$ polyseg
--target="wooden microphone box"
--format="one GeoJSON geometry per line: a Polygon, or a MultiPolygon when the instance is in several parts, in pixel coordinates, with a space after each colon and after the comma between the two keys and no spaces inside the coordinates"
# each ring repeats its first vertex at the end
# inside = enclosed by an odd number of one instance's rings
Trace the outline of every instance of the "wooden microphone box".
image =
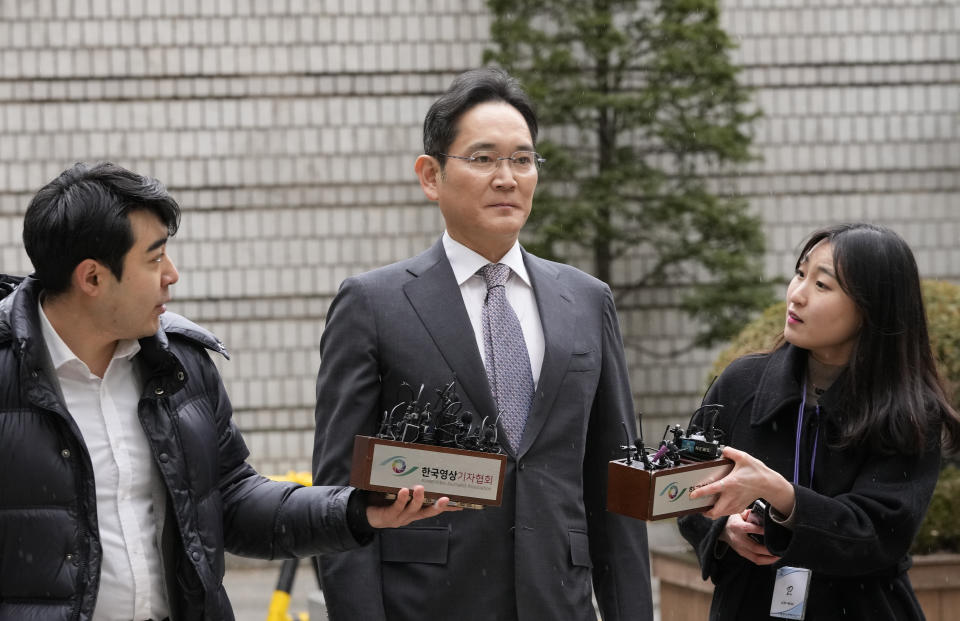
{"type": "Polygon", "coordinates": [[[608,465],[608,487],[607,510],[616,513],[644,520],[656,520],[705,511],[714,504],[715,494],[691,500],[688,496],[692,490],[722,478],[732,470],[733,462],[726,457],[702,462],[690,461],[675,467],[648,470],[635,458],[629,465],[625,459],[610,461],[608,465]]]}
{"type": "Polygon", "coordinates": [[[452,500],[451,505],[477,509],[487,506],[499,506],[502,501],[503,481],[507,459],[505,455],[384,439],[366,436],[355,436],[350,485],[362,489],[394,494],[401,488],[411,488],[421,484],[425,490],[425,497],[432,500],[446,495],[452,500]]]}

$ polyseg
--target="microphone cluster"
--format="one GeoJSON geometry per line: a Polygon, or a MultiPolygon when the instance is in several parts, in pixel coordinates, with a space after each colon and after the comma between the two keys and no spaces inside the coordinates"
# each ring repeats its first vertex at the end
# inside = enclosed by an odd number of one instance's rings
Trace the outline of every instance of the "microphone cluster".
{"type": "Polygon", "coordinates": [[[700,406],[693,414],[689,426],[685,429],[679,425],[667,425],[658,447],[646,447],[643,442],[642,431],[640,437],[631,445],[621,445],[620,450],[624,451],[626,464],[638,468],[634,461],[639,462],[639,466],[648,470],[652,470],[677,467],[685,463],[714,460],[721,457],[722,449],[723,430],[715,428],[716,419],[723,406],[716,403],[700,406]]]}
{"type": "Polygon", "coordinates": [[[355,435],[351,468],[350,485],[379,494],[370,496],[378,502],[391,502],[401,487],[424,486],[424,503],[430,503],[441,497],[449,497],[451,506],[475,509],[501,505],[507,458],[497,441],[497,420],[485,417],[479,422],[473,413],[463,410],[463,405],[455,389],[455,381],[437,390],[434,398],[424,398],[424,385],[415,390],[409,383],[401,384],[396,405],[383,412],[377,436],[355,435]]]}
{"type": "Polygon", "coordinates": [[[377,437],[381,439],[497,454],[503,453],[498,443],[496,419],[492,420],[485,416],[478,424],[473,413],[462,409],[462,403],[455,389],[455,381],[451,381],[444,388],[435,390],[436,396],[433,400],[423,400],[424,385],[415,393],[412,386],[405,381],[401,386],[398,404],[383,413],[377,437]]]}
{"type": "Polygon", "coordinates": [[[668,425],[657,448],[644,446],[642,435],[634,442],[619,447],[626,457],[609,462],[607,507],[609,511],[644,520],[655,520],[703,511],[713,505],[715,494],[692,500],[688,492],[725,476],[733,467],[733,461],[722,457],[723,432],[715,426],[722,405],[709,403],[695,411],[687,428],[676,425],[668,425]]]}

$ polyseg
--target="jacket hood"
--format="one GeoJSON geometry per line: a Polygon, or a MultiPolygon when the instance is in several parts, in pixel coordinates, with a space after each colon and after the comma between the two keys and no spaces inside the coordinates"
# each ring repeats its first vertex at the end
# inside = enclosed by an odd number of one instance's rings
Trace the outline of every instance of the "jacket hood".
{"type": "Polygon", "coordinates": [[[9,315],[12,302],[11,295],[17,288],[24,279],[24,277],[15,276],[4,274],[0,274],[0,344],[7,342],[12,338],[12,332],[10,326],[9,315]]]}
{"type": "Polygon", "coordinates": [[[210,350],[222,355],[227,359],[231,358],[223,343],[211,332],[181,315],[167,311],[160,316],[160,328],[153,338],[157,339],[161,347],[168,348],[168,334],[175,334],[179,335],[210,350]]]}

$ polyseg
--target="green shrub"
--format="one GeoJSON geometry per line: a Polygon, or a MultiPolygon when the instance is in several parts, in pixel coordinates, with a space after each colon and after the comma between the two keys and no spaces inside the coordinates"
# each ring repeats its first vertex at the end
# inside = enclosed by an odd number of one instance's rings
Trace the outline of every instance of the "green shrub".
{"type": "MultiPolygon", "coordinates": [[[[960,410],[960,312],[960,287],[949,282],[924,280],[922,286],[932,350],[947,387],[951,392],[953,405],[960,410]]],[[[960,505],[960,470],[949,464],[941,473],[927,516],[914,543],[913,553],[928,553],[934,551],[960,552],[960,505]]],[[[713,365],[708,381],[721,372],[731,362],[744,354],[772,350],[782,332],[785,320],[786,304],[781,302],[766,309],[761,316],[748,324],[726,349],[719,354],[713,365]]]]}
{"type": "Polygon", "coordinates": [[[785,322],[786,308],[786,302],[780,302],[765,309],[760,316],[749,323],[743,329],[732,341],[730,345],[719,354],[713,365],[708,379],[708,383],[722,372],[730,362],[747,354],[768,351],[773,348],[783,331],[785,322]]]}

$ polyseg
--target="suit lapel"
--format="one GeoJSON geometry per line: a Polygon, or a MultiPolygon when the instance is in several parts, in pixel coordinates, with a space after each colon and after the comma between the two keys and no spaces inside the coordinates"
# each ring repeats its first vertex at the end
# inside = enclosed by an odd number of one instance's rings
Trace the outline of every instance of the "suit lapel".
{"type": "Polygon", "coordinates": [[[540,315],[545,345],[544,358],[539,380],[518,453],[518,457],[523,455],[532,444],[542,429],[553,406],[572,354],[573,338],[576,328],[573,296],[559,279],[559,272],[553,265],[523,251],[524,260],[535,294],[540,315]]]}
{"type": "Polygon", "coordinates": [[[445,360],[454,373],[457,383],[457,390],[465,394],[481,418],[496,416],[496,409],[473,331],[454,274],[442,245],[442,241],[438,241],[430,250],[421,255],[422,260],[413,263],[407,270],[414,277],[403,286],[404,293],[445,360]]]}

